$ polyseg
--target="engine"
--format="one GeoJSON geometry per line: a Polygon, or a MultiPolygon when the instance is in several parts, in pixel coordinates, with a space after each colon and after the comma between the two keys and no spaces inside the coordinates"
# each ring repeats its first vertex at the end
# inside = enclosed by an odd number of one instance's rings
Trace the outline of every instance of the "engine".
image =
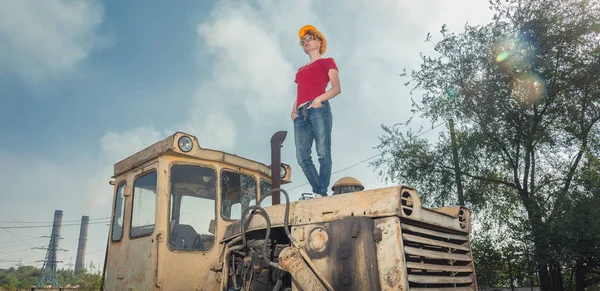
{"type": "MultiPolygon", "coordinates": [[[[230,269],[229,279],[227,285],[229,290],[290,290],[292,279],[290,274],[282,269],[271,266],[267,260],[263,260],[264,254],[264,246],[267,245],[267,255],[269,261],[276,260],[284,248],[290,244],[278,243],[274,240],[270,243],[265,244],[265,240],[255,239],[247,240],[247,247],[242,249],[234,249],[230,254],[228,258],[230,269]]],[[[241,248],[241,245],[236,246],[241,248]]]]}

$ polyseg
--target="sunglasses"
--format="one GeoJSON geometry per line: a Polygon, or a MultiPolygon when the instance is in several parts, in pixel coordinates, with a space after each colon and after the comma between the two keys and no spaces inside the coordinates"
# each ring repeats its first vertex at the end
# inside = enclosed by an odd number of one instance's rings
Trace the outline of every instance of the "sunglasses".
{"type": "Polygon", "coordinates": [[[312,35],[309,34],[304,37],[304,38],[299,41],[300,46],[304,46],[304,43],[312,40],[316,40],[317,38],[312,36],[312,35]]]}

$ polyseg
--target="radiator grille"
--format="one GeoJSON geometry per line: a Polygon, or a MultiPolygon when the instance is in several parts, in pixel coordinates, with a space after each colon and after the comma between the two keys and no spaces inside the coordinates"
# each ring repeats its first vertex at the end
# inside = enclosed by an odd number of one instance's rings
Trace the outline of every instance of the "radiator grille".
{"type": "Polygon", "coordinates": [[[449,233],[438,227],[406,219],[401,222],[402,234],[410,290],[455,290],[460,291],[475,290],[474,275],[474,266],[472,262],[468,235],[449,233]]]}

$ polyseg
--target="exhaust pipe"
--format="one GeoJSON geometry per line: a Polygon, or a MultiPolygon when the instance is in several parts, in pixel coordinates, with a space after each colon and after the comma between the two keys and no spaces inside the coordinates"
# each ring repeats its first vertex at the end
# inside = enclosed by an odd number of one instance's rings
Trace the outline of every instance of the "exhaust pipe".
{"type": "MultiPolygon", "coordinates": [[[[271,189],[276,189],[280,188],[281,182],[281,150],[283,142],[287,135],[287,131],[277,131],[272,137],[270,142],[271,144],[271,189]]],[[[272,205],[276,205],[280,204],[280,194],[279,190],[272,193],[272,205]]]]}

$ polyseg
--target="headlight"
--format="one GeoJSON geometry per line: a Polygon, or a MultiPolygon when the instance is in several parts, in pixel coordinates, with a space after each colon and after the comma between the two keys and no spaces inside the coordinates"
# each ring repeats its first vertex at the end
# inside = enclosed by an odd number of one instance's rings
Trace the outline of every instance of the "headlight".
{"type": "Polygon", "coordinates": [[[190,137],[186,136],[183,136],[179,138],[178,143],[179,149],[184,152],[188,152],[192,149],[193,145],[193,143],[190,137]]]}
{"type": "Polygon", "coordinates": [[[286,169],[283,165],[281,165],[280,176],[281,179],[283,179],[286,175],[287,174],[286,169]]]}

